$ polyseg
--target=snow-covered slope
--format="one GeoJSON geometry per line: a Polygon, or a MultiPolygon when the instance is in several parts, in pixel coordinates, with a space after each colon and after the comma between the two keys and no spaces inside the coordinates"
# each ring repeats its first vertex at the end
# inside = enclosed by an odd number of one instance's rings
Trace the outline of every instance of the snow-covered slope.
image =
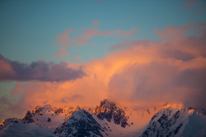
{"type": "Polygon", "coordinates": [[[56,137],[58,136],[53,133],[49,131],[34,123],[23,124],[17,123],[12,123],[7,126],[7,127],[0,131],[0,136],[3,137],[30,137],[45,136],[56,137]]]}
{"type": "Polygon", "coordinates": [[[93,109],[86,107],[77,107],[76,109],[73,107],[53,108],[48,105],[42,107],[38,106],[32,112],[28,111],[25,116],[21,119],[11,118],[3,120],[0,124],[0,136],[2,135],[7,136],[6,131],[11,129],[15,131],[19,131],[24,133],[28,129],[28,133],[49,134],[66,137],[69,136],[80,136],[103,137],[137,137],[135,136],[142,137],[161,137],[159,136],[178,137],[180,136],[185,137],[190,136],[194,137],[199,136],[201,137],[206,136],[206,109],[190,108],[184,108],[178,104],[165,104],[164,106],[156,107],[150,109],[144,110],[135,110],[125,107],[119,105],[105,99],[106,100],[101,101],[97,107],[93,109]],[[27,128],[24,128],[25,125],[27,128]]]}
{"type": "Polygon", "coordinates": [[[72,114],[72,113],[74,110],[74,108],[72,107],[70,108],[66,107],[60,108],[56,108],[52,109],[50,105],[46,105],[42,107],[38,106],[33,110],[31,111],[33,112],[27,111],[27,112],[25,116],[21,119],[11,118],[3,120],[0,124],[2,128],[7,127],[9,124],[14,123],[23,123],[21,124],[31,123],[33,122],[48,130],[52,132],[54,132],[56,128],[57,127],[62,123],[64,122],[65,118],[72,114]]]}
{"type": "Polygon", "coordinates": [[[66,136],[75,137],[87,136],[94,137],[98,136],[103,137],[103,134],[102,136],[101,131],[104,132],[104,131],[99,123],[86,111],[82,109],[78,109],[77,111],[73,112],[72,116],[70,116],[67,120],[58,127],[57,128],[54,133],[61,136],[66,137],[66,136]]]}
{"type": "Polygon", "coordinates": [[[157,113],[153,116],[146,130],[143,132],[142,137],[160,137],[164,136],[171,137],[169,136],[175,137],[179,137],[181,136],[186,137],[195,135],[194,136],[194,137],[199,136],[205,136],[206,134],[206,122],[205,109],[201,110],[193,108],[182,108],[182,106],[175,104],[173,105],[167,104],[157,113]]]}

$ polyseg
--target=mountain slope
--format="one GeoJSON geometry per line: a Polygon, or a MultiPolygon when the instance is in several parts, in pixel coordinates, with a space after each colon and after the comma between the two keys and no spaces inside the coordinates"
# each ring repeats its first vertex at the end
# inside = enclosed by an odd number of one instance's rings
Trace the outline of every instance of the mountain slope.
{"type": "Polygon", "coordinates": [[[69,136],[73,137],[86,136],[95,137],[99,136],[102,137],[104,136],[100,133],[104,131],[101,126],[87,111],[80,109],[78,109],[66,120],[58,127],[56,129],[54,133],[61,136],[69,136]]]}
{"type": "Polygon", "coordinates": [[[17,123],[12,123],[10,124],[5,128],[1,131],[0,132],[0,136],[3,137],[26,137],[31,136],[29,137],[45,136],[56,137],[58,136],[53,133],[49,131],[34,123],[23,124],[17,123]]]}
{"type": "Polygon", "coordinates": [[[194,135],[195,136],[199,136],[205,133],[206,133],[206,118],[204,114],[198,110],[190,108],[182,108],[181,106],[175,105],[172,106],[172,105],[167,104],[157,113],[153,116],[146,130],[143,132],[142,137],[160,137],[165,136],[170,137],[176,137],[183,136],[187,137],[188,135],[192,136],[193,133],[194,135]],[[200,126],[202,130],[201,132],[200,128],[196,130],[195,130],[191,127],[199,127],[196,125],[200,125],[202,122],[200,121],[205,121],[202,123],[205,123],[200,126]],[[192,121],[197,121],[195,120],[199,120],[198,122],[194,122],[192,121]],[[198,113],[199,111],[199,115],[198,113]]]}

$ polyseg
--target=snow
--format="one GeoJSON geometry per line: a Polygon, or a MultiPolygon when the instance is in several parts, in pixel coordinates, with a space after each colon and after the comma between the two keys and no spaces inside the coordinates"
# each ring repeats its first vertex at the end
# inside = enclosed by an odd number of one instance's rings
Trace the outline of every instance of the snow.
{"type": "Polygon", "coordinates": [[[194,113],[188,117],[188,121],[189,120],[183,132],[183,136],[186,137],[190,136],[193,137],[205,137],[206,135],[206,117],[202,115],[198,115],[194,110],[194,113]]]}
{"type": "Polygon", "coordinates": [[[25,124],[13,123],[12,123],[1,131],[0,132],[0,136],[3,137],[25,137],[32,136],[30,137],[35,136],[43,136],[58,137],[55,134],[45,129],[34,123],[25,124]]]}

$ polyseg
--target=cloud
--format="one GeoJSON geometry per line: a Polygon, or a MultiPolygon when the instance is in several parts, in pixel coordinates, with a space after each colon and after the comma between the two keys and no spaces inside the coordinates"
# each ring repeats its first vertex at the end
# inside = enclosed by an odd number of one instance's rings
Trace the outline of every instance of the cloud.
{"type": "Polygon", "coordinates": [[[76,55],[75,54],[74,59],[78,59],[77,60],[82,58],[80,57],[82,56],[76,55]]]}
{"type": "Polygon", "coordinates": [[[100,25],[100,21],[93,21],[93,25],[100,25]]]}
{"type": "Polygon", "coordinates": [[[131,18],[135,15],[131,14],[130,13],[129,18],[131,18]]]}
{"type": "Polygon", "coordinates": [[[111,31],[105,30],[107,31],[101,31],[96,28],[92,28],[94,29],[86,29],[86,31],[79,37],[81,38],[76,39],[74,42],[74,44],[79,45],[81,46],[86,44],[89,39],[94,36],[98,36],[98,35],[107,37],[108,36],[114,35],[118,37],[116,38],[125,37],[132,37],[134,33],[135,34],[138,30],[138,28],[135,28],[129,31],[117,30],[111,31]]]}
{"type": "Polygon", "coordinates": [[[195,0],[187,0],[185,5],[182,6],[181,9],[186,8],[191,8],[193,5],[199,3],[195,0]]]}
{"type": "MultiPolygon", "coordinates": [[[[1,107],[0,109],[2,113],[3,114],[7,115],[7,113],[10,113],[8,112],[18,114],[23,114],[24,116],[23,112],[25,112],[25,107],[22,105],[18,105],[22,103],[23,103],[23,102],[15,100],[14,98],[9,98],[9,97],[5,95],[6,96],[3,96],[0,98],[0,102],[2,106],[1,107]]],[[[8,118],[7,116],[6,118],[8,118]]]]}
{"type": "Polygon", "coordinates": [[[52,63],[53,62],[48,63],[43,61],[33,62],[31,64],[27,64],[21,63],[17,61],[11,61],[7,59],[5,59],[1,54],[0,56],[0,60],[1,64],[0,71],[0,81],[28,81],[32,80],[43,81],[65,81],[74,80],[78,78],[81,78],[86,75],[82,68],[83,67],[80,67],[76,69],[69,67],[68,67],[66,63],[62,62],[58,64],[52,63]]]}
{"type": "Polygon", "coordinates": [[[202,23],[196,24],[189,24],[184,26],[178,27],[170,26],[157,32],[157,36],[165,38],[155,41],[144,40],[140,41],[124,41],[122,44],[116,45],[111,49],[125,49],[120,52],[122,58],[118,59],[127,60],[127,58],[131,57],[127,64],[118,72],[113,74],[110,78],[109,84],[109,97],[113,100],[120,100],[123,102],[136,104],[144,102],[154,102],[149,105],[151,106],[159,102],[182,103],[186,106],[201,107],[205,108],[206,100],[205,102],[206,88],[205,84],[206,76],[206,49],[205,45],[206,31],[206,24],[202,23]],[[185,36],[189,29],[193,29],[202,35],[189,36],[185,36]],[[170,29],[175,28],[177,29],[170,29]]]}
{"type": "MultiPolygon", "coordinates": [[[[82,77],[74,81],[54,82],[28,81],[27,86],[20,84],[15,88],[21,89],[24,88],[24,92],[17,91],[22,97],[17,104],[21,105],[26,109],[34,108],[38,105],[50,104],[57,107],[66,105],[71,106],[77,106],[75,105],[95,107],[98,104],[100,100],[107,98],[123,106],[127,106],[135,108],[144,108],[153,107],[156,105],[164,104],[165,102],[172,103],[182,103],[186,106],[197,107],[201,107],[205,108],[206,100],[205,102],[206,88],[205,84],[206,78],[206,40],[206,24],[202,23],[196,23],[177,27],[173,26],[169,26],[163,29],[159,29],[155,32],[159,39],[155,41],[147,40],[124,41],[118,45],[114,45],[114,49],[119,49],[118,51],[110,53],[104,58],[98,59],[94,59],[90,62],[85,62],[81,64],[69,64],[68,67],[76,69],[75,66],[78,68],[84,65],[84,71],[87,75],[86,77],[82,77]],[[187,35],[188,30],[196,30],[191,35],[187,35]]],[[[5,73],[17,72],[12,69],[9,69],[12,63],[6,62],[4,67],[5,73]]]]}
{"type": "Polygon", "coordinates": [[[63,57],[69,55],[69,51],[68,53],[67,48],[69,48],[71,43],[70,33],[73,31],[70,27],[69,29],[65,30],[64,33],[60,33],[56,35],[57,39],[56,40],[56,45],[58,48],[57,52],[53,55],[54,56],[40,58],[39,60],[45,60],[55,58],[63,57]]]}
{"type": "Polygon", "coordinates": [[[69,29],[64,31],[64,33],[61,33],[57,34],[57,40],[56,40],[59,45],[64,44],[68,44],[68,46],[71,42],[71,40],[68,36],[69,33],[73,31],[72,30],[70,27],[69,29]]]}

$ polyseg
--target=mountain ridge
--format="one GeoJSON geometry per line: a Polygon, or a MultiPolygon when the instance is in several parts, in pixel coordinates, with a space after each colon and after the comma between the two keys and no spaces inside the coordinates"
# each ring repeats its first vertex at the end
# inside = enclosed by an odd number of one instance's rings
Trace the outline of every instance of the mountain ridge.
{"type": "MultiPolygon", "coordinates": [[[[11,118],[3,120],[0,124],[0,136],[1,133],[6,135],[6,127],[14,123],[19,124],[25,124],[29,126],[34,126],[31,124],[35,124],[38,127],[44,128],[49,133],[53,133],[54,136],[90,136],[94,137],[117,136],[140,136],[144,137],[149,136],[173,136],[188,135],[184,128],[189,129],[195,123],[190,121],[194,117],[203,121],[206,120],[206,110],[204,109],[188,107],[189,108],[185,108],[180,104],[166,104],[160,107],[156,107],[145,110],[135,110],[125,107],[120,106],[113,102],[106,99],[99,102],[101,103],[93,109],[88,107],[82,107],[77,106],[77,108],[72,107],[52,108],[50,105],[38,106],[32,111],[27,111],[26,115],[22,119],[11,118]]],[[[199,133],[200,131],[194,131],[194,134],[202,135],[206,134],[206,125],[202,124],[201,127],[201,134],[199,133]]]]}

